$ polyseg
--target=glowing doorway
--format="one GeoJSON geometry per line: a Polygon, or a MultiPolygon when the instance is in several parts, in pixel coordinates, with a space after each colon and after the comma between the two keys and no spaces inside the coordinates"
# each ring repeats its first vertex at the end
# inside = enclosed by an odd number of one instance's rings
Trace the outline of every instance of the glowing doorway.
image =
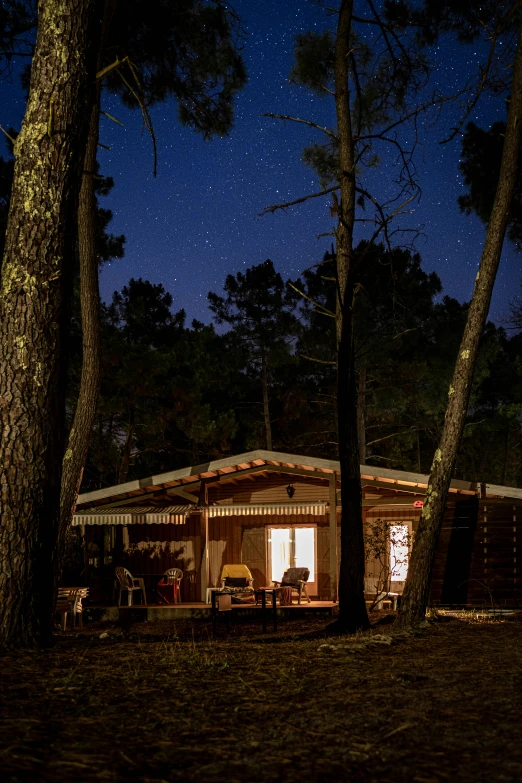
{"type": "Polygon", "coordinates": [[[316,580],[316,527],[311,525],[306,527],[273,527],[268,529],[269,574],[272,581],[280,581],[286,569],[292,567],[305,567],[309,569],[310,575],[307,585],[309,595],[317,595],[316,580]]]}

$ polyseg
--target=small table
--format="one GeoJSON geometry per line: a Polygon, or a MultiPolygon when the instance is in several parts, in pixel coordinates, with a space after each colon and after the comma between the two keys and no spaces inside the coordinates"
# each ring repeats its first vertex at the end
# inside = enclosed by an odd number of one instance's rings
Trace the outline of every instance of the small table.
{"type": "Polygon", "coordinates": [[[272,605],[271,603],[272,614],[273,630],[277,631],[277,608],[276,603],[277,593],[284,589],[280,587],[262,587],[255,590],[256,603],[259,596],[261,597],[262,609],[263,632],[266,632],[267,623],[266,612],[266,599],[267,593],[271,593],[272,597],[272,605]]]}
{"type": "Polygon", "coordinates": [[[232,593],[221,590],[223,589],[210,588],[211,608],[212,630],[213,637],[216,637],[217,625],[217,611],[219,610],[227,612],[227,631],[230,632],[231,608],[231,599],[232,593]],[[218,599],[222,596],[228,596],[228,599],[226,607],[219,606],[218,599]]]}

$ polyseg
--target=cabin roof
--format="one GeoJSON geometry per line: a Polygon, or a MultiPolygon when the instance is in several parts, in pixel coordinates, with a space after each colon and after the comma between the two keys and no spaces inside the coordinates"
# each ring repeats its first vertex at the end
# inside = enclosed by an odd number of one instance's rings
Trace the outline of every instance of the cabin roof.
{"type": "MultiPolygon", "coordinates": [[[[199,503],[199,495],[192,494],[201,490],[202,485],[245,477],[260,471],[271,471],[329,480],[333,475],[338,482],[340,478],[340,462],[312,457],[262,450],[257,450],[156,475],[82,494],[78,498],[77,509],[117,506],[153,500],[155,496],[166,495],[176,502],[184,501],[192,505],[199,503]]],[[[429,475],[394,470],[361,464],[361,477],[364,488],[374,486],[409,492],[421,492],[427,488],[429,475]]],[[[479,495],[499,498],[522,499],[522,489],[489,484],[481,484],[453,479],[449,492],[464,495],[479,495]]]]}

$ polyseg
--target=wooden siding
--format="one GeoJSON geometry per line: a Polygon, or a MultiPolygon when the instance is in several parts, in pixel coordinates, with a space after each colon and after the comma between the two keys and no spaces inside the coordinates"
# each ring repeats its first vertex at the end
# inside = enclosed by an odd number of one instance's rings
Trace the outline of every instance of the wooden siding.
{"type": "Polygon", "coordinates": [[[201,566],[202,553],[200,531],[200,514],[187,517],[186,523],[182,525],[161,524],[157,525],[99,526],[86,526],[86,565],[88,582],[91,587],[91,596],[96,600],[111,600],[115,575],[114,570],[116,566],[123,565],[135,576],[144,576],[149,600],[155,600],[154,588],[159,576],[168,568],[177,567],[183,571],[183,579],[181,583],[181,600],[188,602],[201,600],[201,592],[198,577],[201,566]]]}
{"type": "Polygon", "coordinates": [[[520,537],[520,529],[522,522],[522,506],[510,503],[492,504],[485,499],[479,507],[474,549],[470,572],[470,583],[469,592],[473,602],[488,605],[492,603],[510,606],[521,606],[522,596],[520,580],[520,570],[517,558],[517,544],[520,537]]]}
{"type": "MultiPolygon", "coordinates": [[[[210,585],[218,586],[221,570],[224,564],[244,562],[250,569],[254,578],[254,586],[259,587],[268,584],[267,563],[268,556],[266,540],[266,527],[288,527],[293,525],[314,524],[319,528],[328,530],[328,520],[326,515],[319,516],[299,514],[289,514],[282,516],[247,516],[217,517],[209,520],[209,539],[210,585]]],[[[322,594],[326,597],[329,586],[329,546],[327,538],[328,532],[326,537],[317,535],[317,558],[318,578],[325,589],[322,594]]]]}
{"type": "Polygon", "coordinates": [[[321,501],[328,502],[328,479],[311,479],[292,474],[260,476],[253,474],[251,479],[243,478],[237,485],[231,482],[209,487],[209,500],[217,502],[227,501],[234,504],[279,503],[286,503],[290,502],[303,503],[315,501],[321,501]],[[286,490],[287,485],[292,485],[296,492],[290,500],[286,490]]]}

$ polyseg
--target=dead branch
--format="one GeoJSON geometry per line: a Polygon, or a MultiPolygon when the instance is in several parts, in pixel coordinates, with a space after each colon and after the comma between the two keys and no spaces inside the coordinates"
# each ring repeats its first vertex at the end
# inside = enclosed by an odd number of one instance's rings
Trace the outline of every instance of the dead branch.
{"type": "Polygon", "coordinates": [[[261,116],[284,120],[292,121],[298,123],[304,124],[319,130],[323,132],[329,136],[337,140],[337,135],[332,131],[325,127],[319,125],[311,121],[293,117],[288,115],[282,115],[271,113],[262,113],[261,116]]]}
{"type": "Polygon", "coordinates": [[[490,48],[487,61],[485,67],[481,69],[482,73],[480,81],[475,95],[473,99],[469,104],[467,109],[457,126],[452,131],[448,137],[440,142],[440,144],[445,144],[453,140],[458,133],[478,102],[481,95],[484,90],[488,75],[492,64],[499,32],[498,28],[492,35],[490,48]]]}
{"type": "Polygon", "coordinates": [[[116,118],[110,114],[102,110],[99,112],[114,122],[124,127],[124,124],[116,118]]]}
{"type": "Polygon", "coordinates": [[[405,430],[393,433],[379,438],[367,443],[366,445],[369,446],[382,441],[398,436],[415,432],[423,431],[425,428],[416,428],[412,429],[410,428],[405,430]]]}
{"type": "Polygon", "coordinates": [[[15,140],[0,124],[0,131],[4,133],[7,138],[14,144],[15,144],[15,140]]]}
{"type": "Polygon", "coordinates": [[[333,366],[336,366],[337,362],[335,361],[331,361],[318,359],[304,354],[299,354],[300,357],[314,362],[333,366]]]}
{"type": "Polygon", "coordinates": [[[337,190],[339,190],[340,185],[336,185],[322,191],[299,198],[293,201],[269,206],[264,209],[258,216],[260,217],[266,214],[274,212],[281,209],[286,209],[290,207],[304,202],[310,199],[324,196],[337,190]]]}
{"type": "Polygon", "coordinates": [[[294,290],[300,295],[314,305],[314,308],[320,308],[315,310],[317,312],[321,312],[321,314],[334,318],[335,318],[335,314],[319,303],[318,303],[313,300],[302,291],[289,281],[290,287],[294,290]]]}

